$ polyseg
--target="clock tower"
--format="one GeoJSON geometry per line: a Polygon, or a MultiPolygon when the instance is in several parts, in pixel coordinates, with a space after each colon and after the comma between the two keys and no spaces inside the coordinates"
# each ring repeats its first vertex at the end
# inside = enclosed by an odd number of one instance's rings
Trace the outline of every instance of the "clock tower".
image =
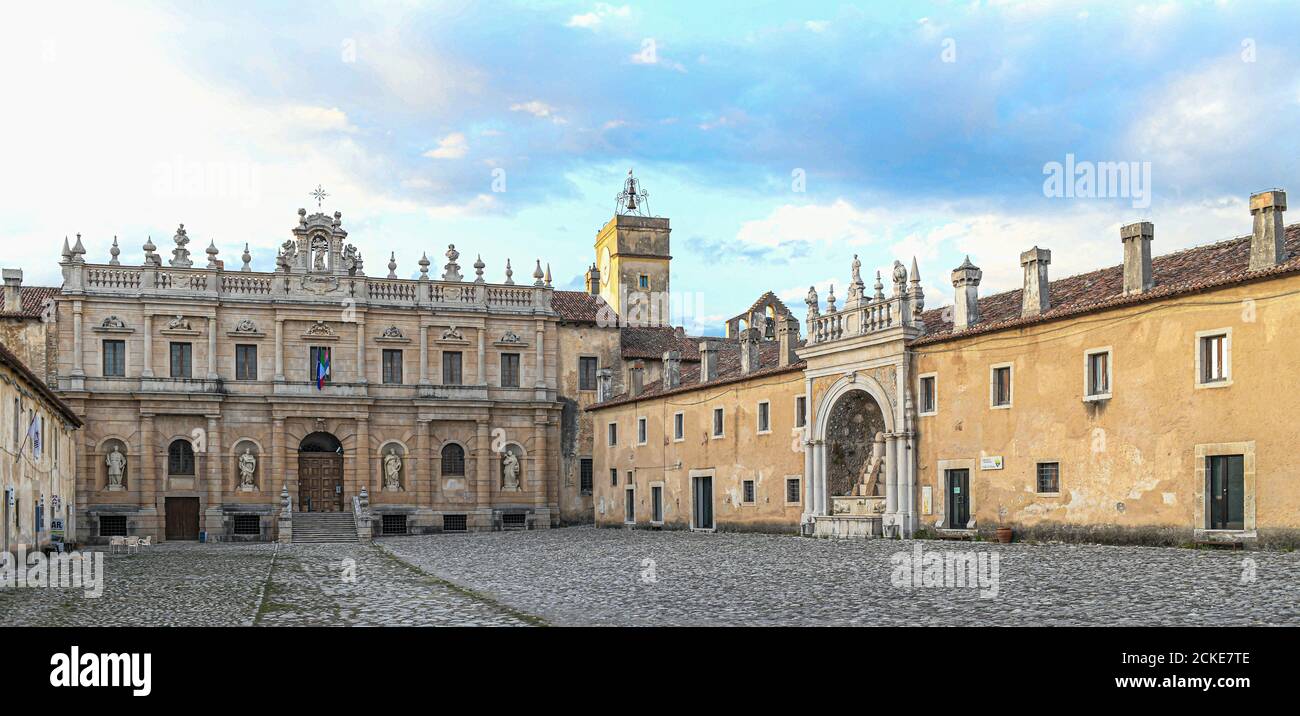
{"type": "Polygon", "coordinates": [[[670,223],[668,218],[650,216],[648,212],[648,195],[629,171],[623,190],[618,196],[615,216],[598,231],[595,243],[596,271],[599,277],[598,293],[629,326],[671,326],[670,301],[670,223]]]}

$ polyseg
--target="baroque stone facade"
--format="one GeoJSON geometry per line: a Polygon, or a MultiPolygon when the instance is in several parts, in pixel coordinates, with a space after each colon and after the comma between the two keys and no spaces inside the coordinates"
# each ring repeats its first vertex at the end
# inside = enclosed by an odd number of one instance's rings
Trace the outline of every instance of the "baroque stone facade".
{"type": "Polygon", "coordinates": [[[86,263],[81,252],[64,250],[64,287],[57,300],[60,392],[88,425],[79,444],[79,539],[92,542],[103,540],[102,517],[125,517],[129,534],[176,539],[274,540],[282,488],[296,511],[353,511],[353,499],[368,490],[376,531],[476,530],[511,525],[549,527],[559,519],[560,467],[559,338],[549,276],[539,260],[528,283],[489,283],[480,258],[474,280],[461,275],[456,247],[448,247],[441,279],[429,277],[429,260],[421,259],[419,279],[397,279],[395,257],[385,279],[367,277],[361,253],[343,229],[341,215],[299,211],[297,224],[278,253],[275,273],[252,272],[246,249],[241,270],[228,270],[211,243],[204,266],[194,261],[187,229],[178,227],[168,260],[148,241],[141,266],[86,263]]]}

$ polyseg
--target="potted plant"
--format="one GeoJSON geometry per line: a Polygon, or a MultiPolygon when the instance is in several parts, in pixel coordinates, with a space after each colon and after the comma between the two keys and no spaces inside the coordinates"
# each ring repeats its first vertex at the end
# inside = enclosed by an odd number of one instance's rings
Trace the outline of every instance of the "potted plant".
{"type": "Polygon", "coordinates": [[[1009,527],[1002,526],[997,528],[996,533],[998,543],[1007,544],[1012,542],[1013,534],[1013,530],[1009,527]]]}

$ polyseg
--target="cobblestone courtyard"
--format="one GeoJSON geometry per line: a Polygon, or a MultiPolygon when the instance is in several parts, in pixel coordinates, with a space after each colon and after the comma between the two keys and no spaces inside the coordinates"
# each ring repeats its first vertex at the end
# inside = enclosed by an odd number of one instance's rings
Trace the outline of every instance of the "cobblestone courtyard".
{"type": "Polygon", "coordinates": [[[781,536],[576,529],[386,538],[373,545],[161,545],[137,554],[108,556],[103,597],[84,599],[79,590],[31,589],[0,590],[0,625],[238,626],[341,625],[1022,625],[1300,625],[1300,558],[1299,554],[1070,545],[1002,545],[941,542],[830,541],[781,536]],[[926,551],[972,551],[998,555],[998,596],[981,599],[978,588],[907,588],[892,585],[893,554],[912,556],[916,544],[926,551]]]}

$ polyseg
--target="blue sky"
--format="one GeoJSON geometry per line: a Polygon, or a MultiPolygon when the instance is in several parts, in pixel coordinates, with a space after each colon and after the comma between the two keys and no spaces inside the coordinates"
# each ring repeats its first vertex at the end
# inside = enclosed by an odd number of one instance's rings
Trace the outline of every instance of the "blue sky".
{"type": "Polygon", "coordinates": [[[673,287],[692,308],[686,322],[712,328],[771,288],[798,307],[808,285],[844,284],[854,253],[872,270],[917,257],[930,306],[950,299],[949,273],[967,252],[985,271],[985,292],[1019,285],[1018,253],[1036,244],[1053,250],[1052,275],[1062,276],[1121,261],[1118,226],[1136,219],[1153,220],[1159,253],[1249,232],[1247,196],[1264,187],[1293,185],[1300,170],[1300,11],[1294,4],[1265,2],[1109,3],[1041,2],[896,3],[628,2],[408,3],[138,3],[13,10],[0,61],[9,109],[0,120],[3,264],[24,267],[29,283],[58,283],[57,251],[65,235],[82,234],[92,260],[104,260],[116,235],[125,261],[138,262],[146,235],[164,248],[179,221],[203,246],[214,240],[229,265],[249,243],[257,266],[268,270],[313,187],[322,183],[375,275],[395,251],[401,275],[413,275],[422,251],[438,266],[449,242],[470,258],[482,253],[490,279],[500,280],[507,256],[519,271],[540,257],[563,287],[576,288],[629,166],[644,183],[653,213],[673,219],[673,287]],[[1150,199],[1045,197],[1044,167],[1071,154],[1080,162],[1123,161],[1150,168],[1150,199]]]}

